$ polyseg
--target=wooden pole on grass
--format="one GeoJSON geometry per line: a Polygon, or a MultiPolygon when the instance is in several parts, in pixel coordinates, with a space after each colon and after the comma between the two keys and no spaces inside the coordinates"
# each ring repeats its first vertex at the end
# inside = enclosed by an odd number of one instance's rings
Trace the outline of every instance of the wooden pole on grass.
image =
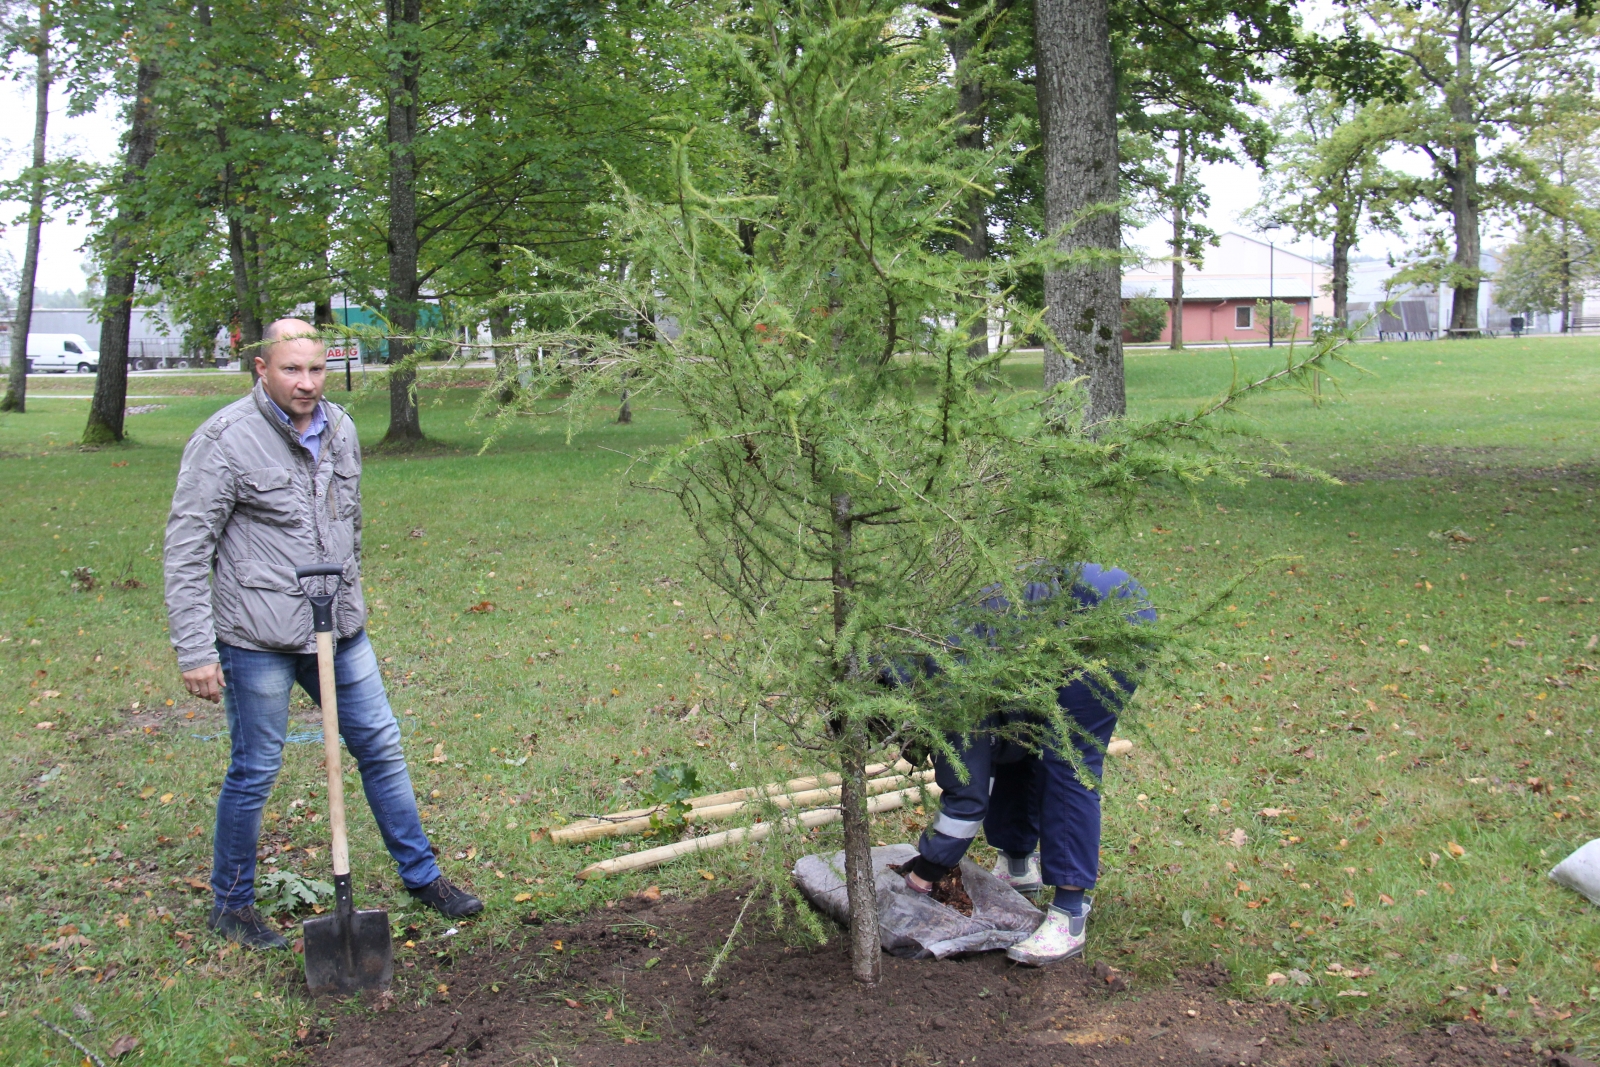
{"type": "MultiPolygon", "coordinates": [[[[786,818],[777,823],[764,823],[728,830],[594,863],[577,873],[577,877],[582,880],[655,867],[685,856],[741,843],[760,841],[770,836],[774,829],[812,828],[840,821],[843,815],[838,807],[812,809],[786,818]]],[[[942,792],[937,785],[930,783],[872,797],[867,804],[868,813],[873,814],[902,808],[909,800],[925,795],[936,797],[942,792]]]]}

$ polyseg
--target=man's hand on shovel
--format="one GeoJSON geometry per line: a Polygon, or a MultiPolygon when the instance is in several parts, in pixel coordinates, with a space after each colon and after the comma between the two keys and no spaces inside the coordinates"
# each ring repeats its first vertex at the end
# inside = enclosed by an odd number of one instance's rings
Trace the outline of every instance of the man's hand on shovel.
{"type": "Polygon", "coordinates": [[[213,663],[181,673],[185,688],[190,694],[213,703],[220,702],[225,684],[223,673],[219,663],[213,663]]]}

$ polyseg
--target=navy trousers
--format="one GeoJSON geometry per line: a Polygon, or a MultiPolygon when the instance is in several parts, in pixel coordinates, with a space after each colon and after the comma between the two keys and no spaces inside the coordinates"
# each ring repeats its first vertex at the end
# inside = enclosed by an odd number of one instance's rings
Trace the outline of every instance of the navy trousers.
{"type": "Polygon", "coordinates": [[[1110,741],[1118,715],[1099,700],[1081,700],[1064,710],[1100,744],[1100,749],[1079,735],[1071,740],[1084,765],[1096,780],[1092,789],[1079,779],[1071,761],[1052,746],[1031,754],[981,728],[965,739],[952,739],[969,777],[963,785],[953,763],[935,757],[935,780],[942,790],[940,815],[919,840],[919,851],[928,862],[944,867],[956,867],[981,827],[991,847],[1020,855],[1039,850],[1044,884],[1092,888],[1098,879],[1102,805],[1097,781],[1103,770],[1103,746],[1110,741]]]}

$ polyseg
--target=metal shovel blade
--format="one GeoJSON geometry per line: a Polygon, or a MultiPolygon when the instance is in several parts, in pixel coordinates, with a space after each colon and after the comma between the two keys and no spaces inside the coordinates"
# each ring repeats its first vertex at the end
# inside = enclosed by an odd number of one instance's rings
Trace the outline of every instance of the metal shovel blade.
{"type": "Polygon", "coordinates": [[[312,994],[353,992],[386,989],[394,976],[390,921],[386,911],[375,909],[336,909],[329,914],[305,920],[303,924],[303,948],[307,983],[312,994]]]}

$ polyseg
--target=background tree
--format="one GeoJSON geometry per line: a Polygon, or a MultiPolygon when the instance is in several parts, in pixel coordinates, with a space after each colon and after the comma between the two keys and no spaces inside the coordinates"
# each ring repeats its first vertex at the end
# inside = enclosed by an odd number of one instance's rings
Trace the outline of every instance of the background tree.
{"type": "Polygon", "coordinates": [[[1350,6],[1366,16],[1382,49],[1403,61],[1411,96],[1392,128],[1412,147],[1426,156],[1432,166],[1432,181],[1417,188],[1426,205],[1450,219],[1451,255],[1443,280],[1453,291],[1448,329],[1471,332],[1478,328],[1482,225],[1486,215],[1503,214],[1526,195],[1507,179],[1504,156],[1510,144],[1506,137],[1545,100],[1573,83],[1587,84],[1593,63],[1594,15],[1560,10],[1562,5],[1529,4],[1513,0],[1429,0],[1417,4],[1375,0],[1359,0],[1350,6]],[[1485,182],[1485,170],[1496,170],[1495,180],[1485,182]]]}
{"type": "Polygon", "coordinates": [[[132,312],[143,247],[141,228],[147,215],[142,199],[144,173],[155,153],[157,122],[154,95],[159,79],[158,60],[153,42],[134,65],[133,89],[128,107],[129,120],[119,177],[110,197],[117,211],[112,222],[98,234],[106,280],[100,307],[101,327],[100,359],[88,419],[82,438],[85,444],[119,443],[124,437],[129,345],[132,312]]]}
{"type": "Polygon", "coordinates": [[[1580,296],[1600,275],[1600,112],[1591,92],[1565,92],[1543,102],[1525,137],[1508,152],[1530,194],[1522,211],[1523,227],[1519,239],[1508,250],[1498,279],[1497,301],[1501,307],[1523,311],[1560,312],[1562,333],[1572,330],[1575,292],[1580,296]]]}
{"type": "Polygon", "coordinates": [[[1350,32],[1327,38],[1305,32],[1293,4],[1283,0],[1076,0],[1034,6],[1034,51],[1042,138],[1047,230],[1053,232],[1072,218],[1092,216],[1092,225],[1076,225],[1060,246],[1071,264],[1045,276],[1047,320],[1061,347],[1045,352],[1045,381],[1051,384],[1086,373],[1092,422],[1119,415],[1125,408],[1119,329],[1121,236],[1118,217],[1106,207],[1126,202],[1131,190],[1118,188],[1116,114],[1135,135],[1160,127],[1169,111],[1183,115],[1183,124],[1195,137],[1189,147],[1238,137],[1247,156],[1260,160],[1266,131],[1247,114],[1253,86],[1280,75],[1301,83],[1319,77],[1353,96],[1393,95],[1399,85],[1392,65],[1381,60],[1375,45],[1350,32]]]}
{"type": "Polygon", "coordinates": [[[1045,351],[1044,374],[1047,391],[1079,376],[1085,377],[1090,425],[1122,416],[1126,409],[1121,346],[1121,253],[1116,71],[1106,0],[1074,0],[1060,3],[1035,2],[1033,23],[1039,118],[1044,160],[1044,227],[1062,255],[1063,263],[1046,271],[1044,278],[1045,321],[1053,338],[1045,351]]]}
{"type": "Polygon", "coordinates": [[[144,299],[161,302],[171,317],[208,350],[220,324],[230,324],[236,329],[245,367],[252,370],[264,323],[304,303],[326,304],[330,285],[328,255],[340,201],[346,196],[337,148],[341,136],[357,119],[348,85],[329,73],[323,41],[349,30],[332,11],[307,4],[291,10],[250,0],[219,0],[194,5],[183,25],[187,32],[166,47],[156,104],[162,115],[155,153],[144,177],[147,224],[144,299]]]}
{"type": "Polygon", "coordinates": [[[1393,108],[1342,102],[1328,90],[1313,88],[1278,111],[1273,120],[1277,138],[1259,202],[1251,213],[1261,225],[1286,227],[1297,235],[1331,241],[1330,286],[1334,318],[1341,328],[1347,323],[1350,253],[1357,245],[1363,229],[1394,232],[1401,227],[1400,210],[1413,184],[1406,176],[1384,165],[1381,158],[1399,135],[1394,123],[1401,112],[1393,108]]]}
{"type": "Polygon", "coordinates": [[[36,22],[7,29],[7,42],[12,48],[21,47],[35,57],[35,110],[31,167],[25,177],[28,188],[24,259],[18,279],[16,308],[11,329],[10,362],[6,393],[0,400],[0,411],[25,412],[27,359],[27,338],[30,330],[45,200],[46,135],[51,78],[50,55],[51,8],[48,0],[39,0],[36,22]]]}

